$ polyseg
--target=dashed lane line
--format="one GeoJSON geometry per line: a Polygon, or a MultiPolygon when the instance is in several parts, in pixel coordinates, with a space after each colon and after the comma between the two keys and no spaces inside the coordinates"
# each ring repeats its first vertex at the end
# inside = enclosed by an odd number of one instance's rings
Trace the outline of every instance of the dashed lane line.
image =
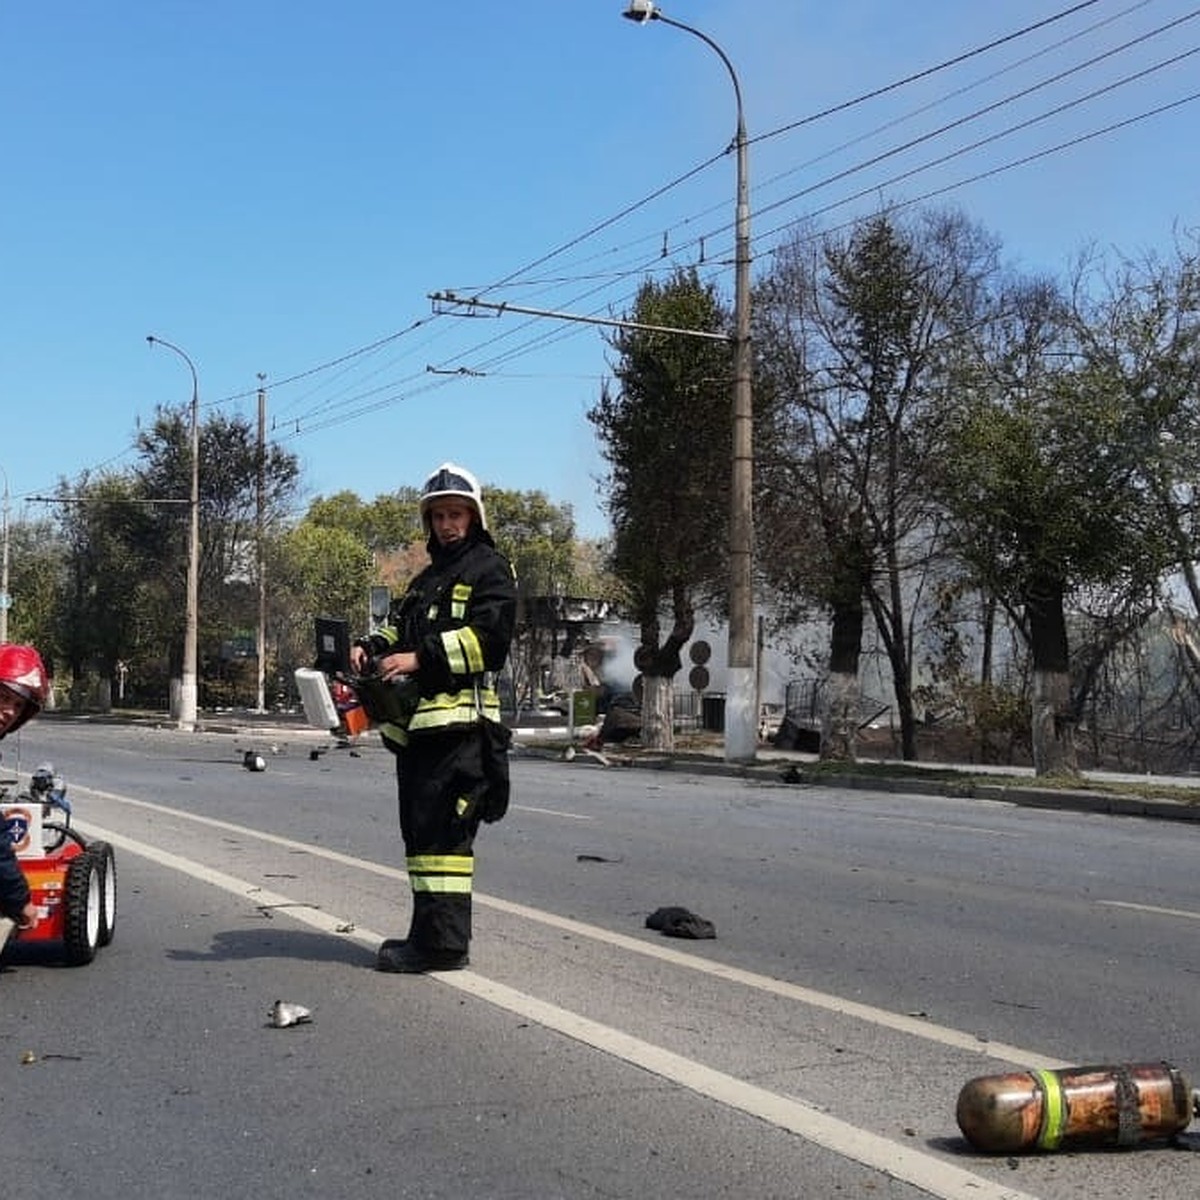
{"type": "Polygon", "coordinates": [[[1156,915],[1162,915],[1194,920],[1200,920],[1200,912],[1133,902],[1113,900],[1096,900],[1098,906],[1117,908],[1156,915]]]}

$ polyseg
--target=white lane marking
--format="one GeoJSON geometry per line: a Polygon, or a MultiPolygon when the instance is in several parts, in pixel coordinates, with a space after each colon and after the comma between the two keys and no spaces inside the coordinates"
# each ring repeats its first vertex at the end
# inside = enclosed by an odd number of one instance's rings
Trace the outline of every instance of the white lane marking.
{"type": "Polygon", "coordinates": [[[587,822],[594,819],[589,815],[573,813],[557,810],[517,804],[513,806],[514,810],[550,815],[562,818],[587,822]]]}
{"type": "Polygon", "coordinates": [[[1153,914],[1171,916],[1194,920],[1200,920],[1200,912],[1115,900],[1098,900],[1094,903],[1100,906],[1112,907],[1153,914]]]}
{"type": "MultiPolygon", "coordinates": [[[[799,1100],[761,1088],[624,1033],[482,977],[475,974],[461,980],[462,990],[670,1081],[682,1087],[798,1135],[837,1154],[946,1200],[1035,1200],[1029,1194],[999,1185],[989,1180],[831,1116],[799,1100]]],[[[456,979],[445,978],[446,983],[460,984],[456,979]]]]}
{"type": "MultiPolygon", "coordinates": [[[[475,891],[473,903],[529,921],[753,989],[921,1039],[1027,1068],[1056,1069],[1071,1065],[1068,1061],[1050,1057],[1003,1042],[992,1041],[917,1017],[900,1014],[715,961],[475,891]]],[[[273,844],[390,878],[406,878],[405,872],[325,848],[223,821],[112,793],[79,788],[94,795],[273,844]]]]}
{"type": "Polygon", "coordinates": [[[871,817],[875,821],[901,823],[936,829],[943,832],[969,832],[1004,838],[1024,839],[1027,835],[1021,832],[966,825],[940,823],[922,819],[900,816],[875,814],[871,817]]]}
{"type": "Polygon", "coordinates": [[[370,931],[356,928],[351,923],[290,897],[116,832],[103,829],[91,823],[74,822],[72,827],[77,827],[89,837],[105,841],[118,848],[241,898],[250,899],[254,905],[282,910],[295,919],[324,932],[347,938],[372,948],[378,945],[382,937],[370,931]]]}
{"type": "MultiPolygon", "coordinates": [[[[940,1200],[1038,1200],[1030,1194],[1015,1190],[821,1112],[802,1101],[761,1088],[467,970],[431,976],[437,982],[523,1017],[703,1096],[795,1134],[838,1155],[920,1189],[940,1200]]],[[[176,854],[88,823],[86,831],[122,850],[242,898],[279,909],[296,921],[369,947],[376,946],[383,936],[365,928],[346,929],[348,921],[176,854]]]]}

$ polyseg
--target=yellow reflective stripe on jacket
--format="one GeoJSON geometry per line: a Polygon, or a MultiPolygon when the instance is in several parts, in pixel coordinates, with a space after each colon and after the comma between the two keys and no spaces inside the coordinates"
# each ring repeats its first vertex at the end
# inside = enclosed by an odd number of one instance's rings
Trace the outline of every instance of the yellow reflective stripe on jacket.
{"type": "Polygon", "coordinates": [[[483,652],[477,635],[469,626],[444,632],[440,635],[451,672],[456,675],[475,674],[481,673],[484,668],[483,652]]]}
{"type": "Polygon", "coordinates": [[[414,892],[445,894],[471,894],[474,862],[473,857],[456,855],[419,855],[409,857],[406,861],[411,887],[414,892]]]}
{"type": "Polygon", "coordinates": [[[453,585],[451,601],[451,615],[453,619],[461,620],[465,618],[467,605],[472,591],[471,585],[459,582],[453,585]]]}
{"type": "Polygon", "coordinates": [[[378,727],[382,737],[399,746],[405,746],[408,742],[407,730],[397,725],[389,723],[384,723],[378,727]]]}
{"type": "MultiPolygon", "coordinates": [[[[475,723],[479,713],[474,689],[465,689],[455,694],[442,693],[430,699],[422,699],[408,726],[408,732],[475,723]]],[[[483,715],[494,721],[500,721],[500,708],[498,693],[492,688],[481,688],[479,694],[483,715]]]]}

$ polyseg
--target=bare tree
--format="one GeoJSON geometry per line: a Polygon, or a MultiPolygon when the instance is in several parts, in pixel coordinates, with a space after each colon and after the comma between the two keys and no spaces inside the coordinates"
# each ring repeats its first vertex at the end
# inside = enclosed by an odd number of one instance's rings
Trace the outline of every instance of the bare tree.
{"type": "Polygon", "coordinates": [[[890,665],[905,759],[917,757],[913,683],[916,626],[913,617],[929,565],[938,558],[938,514],[928,488],[929,461],[938,449],[953,349],[977,320],[996,261],[996,243],[956,212],[926,212],[907,225],[885,210],[843,235],[800,236],[780,250],[757,295],[760,392],[773,396],[773,426],[764,436],[761,510],[768,539],[759,553],[775,589],[797,595],[829,612],[832,624],[829,701],[822,744],[826,756],[851,756],[858,709],[858,672],[865,615],[869,611],[890,665]]]}

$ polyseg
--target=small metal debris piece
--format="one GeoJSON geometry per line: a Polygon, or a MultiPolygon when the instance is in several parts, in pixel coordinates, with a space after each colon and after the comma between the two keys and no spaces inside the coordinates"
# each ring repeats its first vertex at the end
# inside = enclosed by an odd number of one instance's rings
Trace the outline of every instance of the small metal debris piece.
{"type": "Polygon", "coordinates": [[[272,1027],[283,1028],[312,1021],[312,1015],[311,1010],[299,1004],[276,1000],[270,1008],[268,1013],[269,1023],[272,1027]]]}
{"type": "Polygon", "coordinates": [[[38,1061],[38,1056],[31,1050],[26,1050],[21,1053],[20,1060],[21,1065],[32,1065],[38,1061]]]}

